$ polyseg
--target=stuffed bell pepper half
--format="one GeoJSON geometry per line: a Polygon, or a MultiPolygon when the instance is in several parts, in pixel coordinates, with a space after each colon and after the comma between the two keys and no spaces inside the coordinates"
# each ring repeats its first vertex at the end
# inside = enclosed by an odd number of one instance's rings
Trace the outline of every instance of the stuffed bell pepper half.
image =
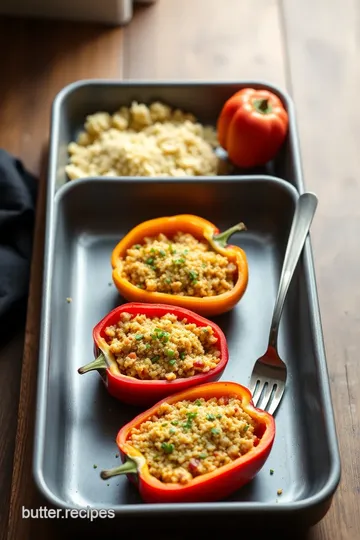
{"type": "Polygon", "coordinates": [[[227,364],[229,356],[227,342],[224,334],[218,325],[191,311],[181,307],[161,304],[127,303],[114,309],[93,328],[93,336],[95,360],[77,370],[81,374],[97,370],[101,376],[110,395],[125,403],[142,406],[151,404],[171,394],[199,384],[219,380],[227,364]]]}

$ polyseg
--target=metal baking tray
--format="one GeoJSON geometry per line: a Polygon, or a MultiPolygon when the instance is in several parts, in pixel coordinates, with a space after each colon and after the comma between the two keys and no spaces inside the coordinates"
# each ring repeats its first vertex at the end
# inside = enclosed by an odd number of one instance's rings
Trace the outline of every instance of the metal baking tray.
{"type": "Polygon", "coordinates": [[[180,82],[176,81],[126,81],[95,79],[77,81],[64,87],[58,94],[53,102],[50,147],[49,188],[49,202],[57,189],[69,181],[64,168],[68,162],[67,145],[74,140],[83,127],[87,115],[100,111],[112,113],[124,105],[129,106],[133,100],[150,104],[153,100],[160,100],[172,106],[195,114],[199,121],[215,127],[217,118],[225,101],[235,92],[246,87],[267,89],[279,96],[287,110],[289,117],[289,127],[287,139],[275,159],[265,166],[252,169],[234,169],[233,174],[237,176],[266,174],[284,179],[295,186],[301,193],[304,189],[301,166],[301,161],[294,104],[289,95],[284,91],[265,82],[248,80],[227,82],[191,81],[180,82]]]}
{"type": "Polygon", "coordinates": [[[252,176],[239,177],[170,179],[81,179],[63,185],[56,193],[48,226],[45,260],[33,471],[38,488],[50,503],[61,508],[112,509],[121,520],[146,518],[146,523],[175,516],[210,521],[225,518],[242,525],[246,517],[262,516],[283,524],[288,519],[304,524],[314,524],[322,518],[328,509],[339,481],[340,467],[337,442],[322,334],[310,242],[308,238],[288,294],[279,333],[279,351],[289,367],[286,394],[276,414],[277,435],[269,460],[253,481],[226,500],[215,503],[146,505],[142,502],[135,488],[123,477],[107,482],[101,479],[99,470],[117,465],[115,437],[120,427],[141,409],[124,405],[109,396],[98,373],[79,376],[76,369],[93,358],[92,327],[108,312],[123,301],[111,281],[110,255],[114,246],[127,231],[140,222],[154,217],[182,213],[193,213],[205,217],[222,229],[242,220],[249,230],[232,237],[232,241],[245,249],[249,260],[249,285],[245,296],[231,312],[214,318],[226,334],[229,343],[230,359],[222,379],[247,385],[254,361],[265,349],[285,249],[298,192],[289,182],[269,176],[252,176]],[[276,495],[281,487],[283,495],[276,495]]]}

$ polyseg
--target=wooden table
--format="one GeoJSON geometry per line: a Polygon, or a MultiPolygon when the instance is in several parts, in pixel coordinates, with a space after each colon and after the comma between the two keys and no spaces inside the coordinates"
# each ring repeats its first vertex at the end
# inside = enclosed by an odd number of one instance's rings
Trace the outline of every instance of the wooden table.
{"type": "MultiPolygon", "coordinates": [[[[42,272],[43,225],[46,184],[44,169],[49,130],[50,108],[54,95],[65,85],[80,78],[205,79],[263,79],[287,89],[296,103],[306,187],[318,194],[320,202],[312,229],[312,237],[325,341],[342,461],[342,480],[330,510],[322,522],[301,537],[314,540],[355,540],[360,538],[360,462],[359,458],[360,410],[360,363],[358,359],[360,344],[360,244],[360,185],[359,170],[360,112],[358,95],[360,86],[360,42],[358,32],[359,8],[352,0],[220,0],[158,0],[158,4],[137,10],[133,20],[126,28],[108,28],[95,25],[8,19],[0,20],[0,42],[2,74],[0,89],[0,146],[21,158],[28,169],[41,177],[26,331],[10,339],[0,350],[0,430],[0,528],[3,538],[22,540],[33,538],[59,538],[58,529],[51,520],[27,520],[21,518],[21,507],[38,508],[41,502],[34,488],[31,475],[32,446],[38,341],[38,326],[42,272]]],[[[70,537],[72,524],[67,519],[66,534],[70,537]]]]}

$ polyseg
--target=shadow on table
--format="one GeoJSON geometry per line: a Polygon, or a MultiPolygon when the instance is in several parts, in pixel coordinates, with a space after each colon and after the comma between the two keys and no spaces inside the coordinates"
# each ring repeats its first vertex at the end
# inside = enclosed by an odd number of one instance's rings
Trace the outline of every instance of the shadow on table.
{"type": "MultiPolygon", "coordinates": [[[[29,539],[51,538],[51,540],[69,540],[80,538],[86,534],[87,538],[99,538],[103,540],[119,538],[141,539],[156,538],[156,540],[212,540],[225,538],[250,538],[255,540],[274,537],[278,540],[314,540],[318,537],[314,528],[302,526],[302,522],[300,518],[296,521],[285,521],[284,515],[278,524],[279,518],[270,524],[264,516],[239,517],[228,515],[220,518],[208,513],[202,518],[183,517],[175,514],[161,518],[149,516],[145,517],[96,517],[92,520],[84,518],[68,517],[64,519],[65,513],[63,509],[60,519],[42,519],[30,518],[29,539]]],[[[37,491],[37,499],[33,509],[44,508],[48,511],[52,506],[37,491]]]]}
{"type": "MultiPolygon", "coordinates": [[[[198,523],[193,524],[191,519],[181,519],[175,516],[172,521],[165,523],[161,521],[133,518],[132,522],[124,523],[122,519],[98,518],[92,522],[82,519],[51,520],[51,535],[52,540],[78,538],[85,534],[92,538],[100,538],[104,540],[118,538],[126,538],[129,534],[131,538],[150,538],[154,537],[158,540],[212,540],[223,537],[232,538],[246,537],[251,538],[268,538],[272,536],[279,540],[313,540],[315,537],[311,529],[302,529],[297,526],[270,528],[265,525],[260,527],[256,521],[251,525],[247,526],[242,523],[231,526],[227,520],[219,520],[209,526],[207,517],[204,517],[203,524],[198,523]]],[[[41,538],[42,520],[33,520],[31,527],[31,538],[41,538]]],[[[48,522],[46,528],[48,535],[50,532],[48,522]]]]}

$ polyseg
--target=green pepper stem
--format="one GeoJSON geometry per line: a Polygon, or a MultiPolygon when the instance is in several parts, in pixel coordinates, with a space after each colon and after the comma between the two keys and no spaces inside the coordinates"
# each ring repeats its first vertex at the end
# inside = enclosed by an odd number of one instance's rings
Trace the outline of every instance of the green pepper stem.
{"type": "Polygon", "coordinates": [[[102,479],[106,479],[110,478],[114,476],[123,475],[121,474],[137,473],[137,467],[136,463],[132,460],[127,460],[126,462],[119,466],[112,469],[109,469],[101,471],[100,475],[102,479]]]}
{"type": "Polygon", "coordinates": [[[259,108],[260,110],[265,111],[268,109],[268,99],[264,99],[260,101],[259,108]]]}
{"type": "Polygon", "coordinates": [[[253,102],[255,109],[259,112],[266,114],[271,112],[272,110],[272,108],[270,104],[269,105],[269,100],[266,98],[262,99],[258,99],[253,102]]]}
{"type": "Polygon", "coordinates": [[[246,226],[242,222],[228,229],[223,232],[213,236],[213,239],[214,243],[221,247],[225,248],[228,240],[235,232],[246,230],[246,226]]]}
{"type": "Polygon", "coordinates": [[[78,371],[79,374],[83,374],[93,370],[105,369],[108,367],[106,361],[106,360],[103,354],[100,354],[95,360],[79,368],[78,371]]]}

